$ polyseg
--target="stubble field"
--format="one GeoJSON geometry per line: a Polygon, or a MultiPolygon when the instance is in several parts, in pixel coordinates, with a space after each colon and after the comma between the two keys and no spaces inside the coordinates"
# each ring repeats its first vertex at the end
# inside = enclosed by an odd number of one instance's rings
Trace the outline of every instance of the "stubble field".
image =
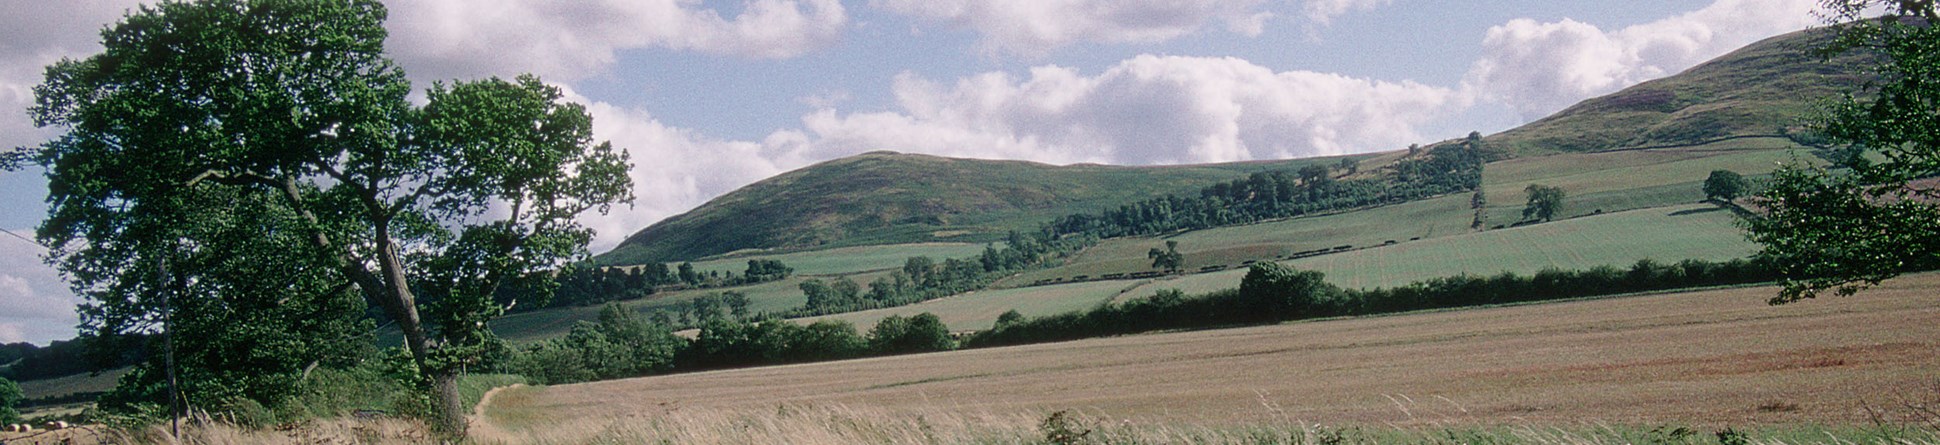
{"type": "Polygon", "coordinates": [[[1870,422],[1869,408],[1890,411],[1901,404],[1940,399],[1934,380],[1940,376],[1940,274],[1898,279],[1861,295],[1773,307],[1763,303],[1776,289],[1761,287],[1135,336],[1015,347],[677,375],[512,390],[482,409],[488,422],[513,433],[569,420],[626,419],[646,421],[680,412],[838,407],[911,415],[1040,416],[1067,408],[1105,419],[1180,425],[1239,425],[1289,422],[1410,426],[1537,424],[1697,425],[1702,426],[1794,424],[1853,425],[1870,422]]]}

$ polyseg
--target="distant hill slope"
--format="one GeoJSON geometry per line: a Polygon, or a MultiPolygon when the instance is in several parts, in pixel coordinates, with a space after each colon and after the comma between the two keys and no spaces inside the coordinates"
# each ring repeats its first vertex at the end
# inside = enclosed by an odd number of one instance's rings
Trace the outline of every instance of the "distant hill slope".
{"type": "Polygon", "coordinates": [[[1862,56],[1846,55],[1826,61],[1810,52],[1823,46],[1831,35],[1827,29],[1811,29],[1769,38],[1694,67],[1676,75],[1636,85],[1605,96],[1589,99],[1535,122],[1487,137],[1485,141],[1519,156],[1697,144],[1729,137],[1781,135],[1781,128],[1798,127],[1820,102],[1852,90],[1866,81],[1856,66],[1862,56]]]}
{"type": "MultiPolygon", "coordinates": [[[[1292,169],[1311,162],[1336,163],[1338,158],[1169,167],[1055,166],[1027,162],[974,160],[877,152],[826,162],[761,181],[640,231],[598,261],[618,265],[693,259],[751,249],[799,250],[838,246],[937,241],[990,241],[1010,230],[1029,230],[1046,221],[1069,214],[1093,212],[1164,194],[1196,194],[1200,188],[1258,171],[1292,169]]],[[[1485,145],[1514,157],[1700,144],[1733,137],[1774,136],[1801,124],[1819,102],[1852,90],[1863,82],[1852,55],[1825,61],[1808,52],[1824,44],[1830,33],[1819,28],[1766,39],[1673,76],[1643,83],[1606,96],[1586,100],[1544,119],[1484,138],[1485,145]]],[[[1385,163],[1374,159],[1364,169],[1385,163]]]]}
{"type": "Polygon", "coordinates": [[[1091,212],[1163,194],[1197,194],[1201,188],[1261,171],[1293,169],[1312,163],[1338,164],[1339,157],[1204,165],[1137,167],[1089,165],[1057,166],[1030,162],[959,159],[923,155],[874,152],[817,164],[752,184],[633,234],[618,247],[598,258],[600,263],[618,265],[687,260],[752,249],[794,250],[851,245],[937,241],[991,241],[1011,230],[1031,230],[1046,221],[1072,213],[1091,212]]]}

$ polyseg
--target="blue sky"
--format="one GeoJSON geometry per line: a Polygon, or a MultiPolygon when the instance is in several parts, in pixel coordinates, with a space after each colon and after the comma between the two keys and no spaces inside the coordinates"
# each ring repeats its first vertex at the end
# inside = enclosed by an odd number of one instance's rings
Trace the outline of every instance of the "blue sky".
{"type": "MultiPolygon", "coordinates": [[[[567,90],[595,114],[595,132],[632,153],[637,200],[632,207],[582,219],[600,232],[593,251],[607,250],[631,232],[754,181],[817,162],[875,150],[1056,163],[1169,164],[1271,159],[1391,150],[1468,134],[1505,130],[1587,98],[1673,73],[1754,41],[1813,25],[1812,0],[1694,0],[1434,2],[1403,0],[991,0],[417,0],[392,3],[390,51],[421,87],[433,80],[535,73],[567,90]]],[[[99,50],[96,31],[139,2],[132,0],[0,0],[0,103],[0,137],[0,147],[34,146],[59,130],[35,128],[24,116],[42,67],[62,57],[83,57],[99,50]]],[[[56,273],[40,264],[41,248],[0,234],[0,342],[44,342],[73,336],[73,297],[56,273]]],[[[45,182],[31,169],[0,174],[0,227],[28,237],[45,213],[45,182]]]]}

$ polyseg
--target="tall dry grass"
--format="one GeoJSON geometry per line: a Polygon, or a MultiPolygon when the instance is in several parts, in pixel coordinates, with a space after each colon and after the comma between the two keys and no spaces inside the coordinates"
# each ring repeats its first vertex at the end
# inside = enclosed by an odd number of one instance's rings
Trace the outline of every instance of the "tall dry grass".
{"type": "Polygon", "coordinates": [[[770,409],[679,409],[619,417],[576,419],[560,423],[536,425],[514,431],[475,429],[472,441],[483,444],[926,444],[1201,444],[1224,445],[1255,444],[1469,444],[1486,443],[1598,445],[1637,444],[1746,444],[1784,445],[1805,444],[1940,444],[1931,431],[1916,429],[1823,428],[1804,426],[1748,431],[1730,440],[1715,431],[1663,426],[1651,427],[1597,424],[1554,425],[1526,424],[1500,426],[1447,425],[1389,426],[1327,426],[1268,414],[1251,424],[1216,426],[1173,423],[1151,423],[1076,412],[1059,415],[1020,412],[996,413],[937,410],[910,411],[840,405],[783,405],[770,409]]]}
{"type": "MultiPolygon", "coordinates": [[[[1379,425],[1333,426],[1306,423],[1291,419],[1263,418],[1254,423],[1234,426],[1152,423],[1074,412],[1061,416],[1027,412],[987,413],[941,410],[915,411],[834,405],[784,405],[768,409],[679,409],[606,418],[575,419],[507,430],[488,423],[474,423],[471,437],[460,443],[557,445],[580,444],[1217,444],[1514,444],[1561,445],[1692,444],[1799,445],[1806,444],[1940,444],[1932,430],[1913,428],[1820,428],[1805,425],[1745,431],[1740,442],[1725,439],[1718,431],[1662,426],[1638,426],[1589,423],[1567,425],[1523,424],[1498,426],[1424,425],[1401,427],[1379,425]]],[[[232,444],[422,444],[443,442],[421,423],[403,419],[328,419],[277,428],[251,429],[204,418],[186,423],[181,436],[170,436],[165,425],[105,434],[101,443],[228,445],[232,444]]]]}

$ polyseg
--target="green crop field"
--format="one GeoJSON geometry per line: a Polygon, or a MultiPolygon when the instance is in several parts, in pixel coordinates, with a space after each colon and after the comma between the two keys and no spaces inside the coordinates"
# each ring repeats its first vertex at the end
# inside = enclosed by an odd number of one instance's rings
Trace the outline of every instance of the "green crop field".
{"type": "Polygon", "coordinates": [[[1405,241],[1416,237],[1425,239],[1468,233],[1472,214],[1468,195],[1451,195],[1437,198],[1338,214],[1297,218],[1251,225],[1200,230],[1163,238],[1142,237],[1109,239],[1083,252],[1060,267],[1027,272],[999,283],[1002,287],[1024,286],[1045,279],[1069,280],[1081,276],[1093,278],[1108,274],[1153,271],[1147,252],[1153,248],[1162,248],[1167,240],[1179,241],[1179,250],[1185,255],[1185,270],[1192,271],[1211,265],[1239,266],[1247,260],[1272,260],[1298,252],[1346,245],[1361,246],[1377,245],[1389,240],[1405,241]]]}
{"type": "Polygon", "coordinates": [[[831,318],[849,321],[865,332],[883,318],[893,315],[911,316],[926,312],[936,315],[953,330],[981,330],[990,328],[1002,313],[1014,309],[1026,316],[1049,315],[1092,307],[1140,284],[1136,281],[1100,281],[1014,289],[978,291],[925,302],[913,305],[815,317],[799,321],[806,323],[821,319],[831,318]]]}
{"type": "Polygon", "coordinates": [[[947,258],[965,258],[981,254],[985,245],[964,243],[917,243],[871,246],[850,247],[769,255],[751,255],[709,260],[694,263],[696,270],[704,272],[715,271],[740,273],[746,270],[748,261],[752,259],[765,259],[778,260],[795,270],[796,275],[837,275],[898,268],[910,257],[927,256],[940,261],[947,258]]]}
{"type": "MultiPolygon", "coordinates": [[[[1748,256],[1756,246],[1743,238],[1731,213],[1706,203],[1629,211],[1528,226],[1419,241],[1288,261],[1291,267],[1325,272],[1328,281],[1348,288],[1389,287],[1426,279],[1459,274],[1493,274],[1506,271],[1528,274],[1546,267],[1582,269],[1603,265],[1626,267],[1641,259],[1669,262],[1691,259],[1718,261],[1748,256]]],[[[1231,270],[1150,283],[1126,295],[1147,296],[1160,289],[1177,288],[1193,294],[1237,287],[1245,270],[1231,270]]]]}
{"type": "Polygon", "coordinates": [[[1575,216],[1591,214],[1598,210],[1611,212],[1695,202],[1704,198],[1700,183],[1714,170],[1730,170],[1749,176],[1767,175],[1782,163],[1796,160],[1817,165],[1824,163],[1786,140],[1761,138],[1726,141],[1697,147],[1558,155],[1508,160],[1486,165],[1484,177],[1484,188],[1488,205],[1487,225],[1511,224],[1520,219],[1526,199],[1524,188],[1532,184],[1560,187],[1567,192],[1562,215],[1575,216]]]}

